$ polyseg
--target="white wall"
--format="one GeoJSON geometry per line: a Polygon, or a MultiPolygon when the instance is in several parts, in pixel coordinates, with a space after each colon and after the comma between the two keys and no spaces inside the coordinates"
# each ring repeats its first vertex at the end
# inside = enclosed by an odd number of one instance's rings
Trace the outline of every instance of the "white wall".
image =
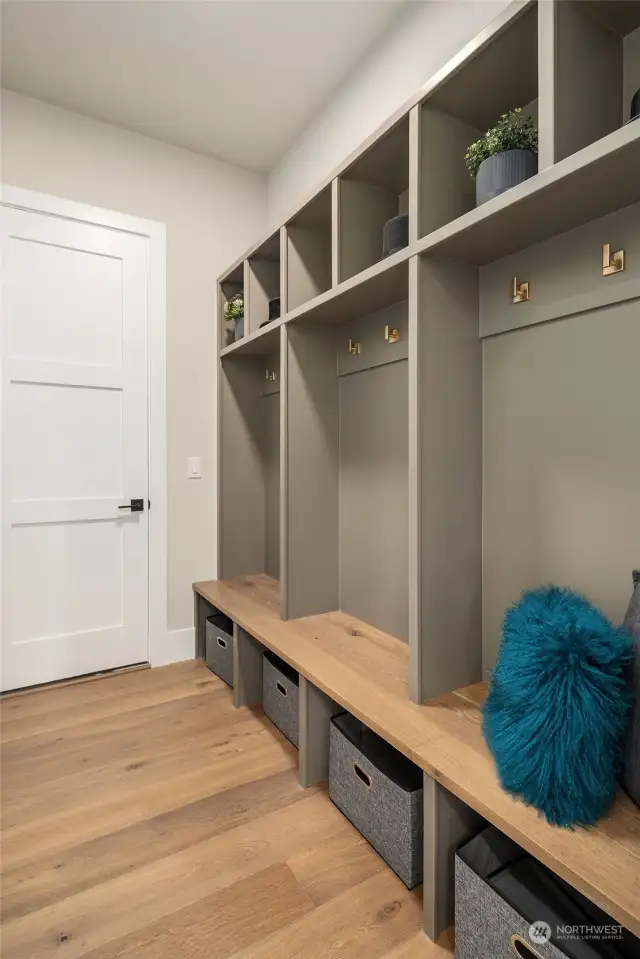
{"type": "Polygon", "coordinates": [[[355,68],[350,77],[270,174],[268,184],[268,215],[270,227],[278,226],[291,214],[302,199],[426,82],[441,67],[508,5],[508,0],[433,0],[426,2],[410,2],[392,28],[355,68]]]}
{"type": "Polygon", "coordinates": [[[215,448],[215,343],[214,312],[216,276],[266,229],[266,185],[263,177],[240,169],[5,90],[2,97],[3,179],[9,184],[165,223],[167,229],[168,616],[170,629],[188,628],[193,622],[192,581],[216,576],[215,448]],[[186,457],[200,454],[203,462],[203,480],[186,480],[186,457]]]}

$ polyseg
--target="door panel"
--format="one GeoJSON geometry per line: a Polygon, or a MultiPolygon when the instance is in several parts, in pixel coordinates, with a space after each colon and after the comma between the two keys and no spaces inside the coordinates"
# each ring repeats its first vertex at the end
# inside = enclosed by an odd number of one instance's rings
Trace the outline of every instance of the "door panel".
{"type": "Polygon", "coordinates": [[[32,383],[12,383],[9,389],[9,401],[13,410],[12,424],[14,460],[13,465],[13,495],[16,500],[117,497],[121,495],[123,471],[121,433],[123,409],[121,390],[94,389],[32,383]]]}
{"type": "Polygon", "coordinates": [[[16,237],[8,247],[6,271],[9,301],[12,305],[14,320],[11,333],[11,351],[14,356],[88,364],[120,366],[123,341],[122,312],[122,261],[116,257],[101,255],[94,249],[90,251],[66,248],[16,237]],[[39,282],[32,282],[35,275],[39,282]]]}
{"type": "Polygon", "coordinates": [[[16,688],[148,660],[148,514],[119,509],[133,498],[142,498],[146,508],[148,494],[147,433],[148,240],[102,227],[26,211],[4,210],[3,217],[4,290],[3,531],[3,688],[16,688]]]}

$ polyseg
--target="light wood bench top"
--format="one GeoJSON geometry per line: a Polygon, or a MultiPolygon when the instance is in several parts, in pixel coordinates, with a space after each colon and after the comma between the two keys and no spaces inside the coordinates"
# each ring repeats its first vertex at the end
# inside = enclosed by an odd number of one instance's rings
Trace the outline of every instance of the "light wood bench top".
{"type": "Polygon", "coordinates": [[[622,791],[609,815],[594,828],[572,831],[549,826],[535,811],[501,790],[481,729],[481,707],[487,688],[481,682],[419,706],[409,702],[407,689],[408,645],[340,611],[282,622],[279,617],[278,583],[264,574],[227,581],[216,581],[194,584],[195,591],[227,615],[258,640],[288,662],[306,678],[410,758],[426,772],[629,929],[640,936],[640,812],[622,791]]]}

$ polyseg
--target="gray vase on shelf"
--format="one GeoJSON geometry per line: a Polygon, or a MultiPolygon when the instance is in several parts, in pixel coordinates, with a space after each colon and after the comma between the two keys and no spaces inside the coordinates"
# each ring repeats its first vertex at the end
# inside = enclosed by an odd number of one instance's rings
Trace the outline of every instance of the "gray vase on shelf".
{"type": "Polygon", "coordinates": [[[241,339],[244,335],[244,316],[236,318],[235,322],[234,333],[234,337],[235,341],[241,339]]]}
{"type": "Polygon", "coordinates": [[[522,182],[535,175],[538,171],[538,155],[532,151],[525,149],[515,149],[494,154],[483,161],[479,166],[476,177],[476,201],[479,205],[503,193],[522,182]]]}

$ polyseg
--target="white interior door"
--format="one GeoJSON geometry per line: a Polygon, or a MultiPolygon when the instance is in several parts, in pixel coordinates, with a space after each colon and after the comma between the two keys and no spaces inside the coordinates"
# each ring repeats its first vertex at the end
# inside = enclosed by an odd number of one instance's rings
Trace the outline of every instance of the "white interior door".
{"type": "Polygon", "coordinates": [[[148,661],[148,442],[147,437],[148,241],[144,237],[39,213],[4,208],[2,215],[3,264],[2,563],[3,689],[11,689],[148,661]],[[133,499],[142,499],[143,512],[122,508],[133,499]]]}

